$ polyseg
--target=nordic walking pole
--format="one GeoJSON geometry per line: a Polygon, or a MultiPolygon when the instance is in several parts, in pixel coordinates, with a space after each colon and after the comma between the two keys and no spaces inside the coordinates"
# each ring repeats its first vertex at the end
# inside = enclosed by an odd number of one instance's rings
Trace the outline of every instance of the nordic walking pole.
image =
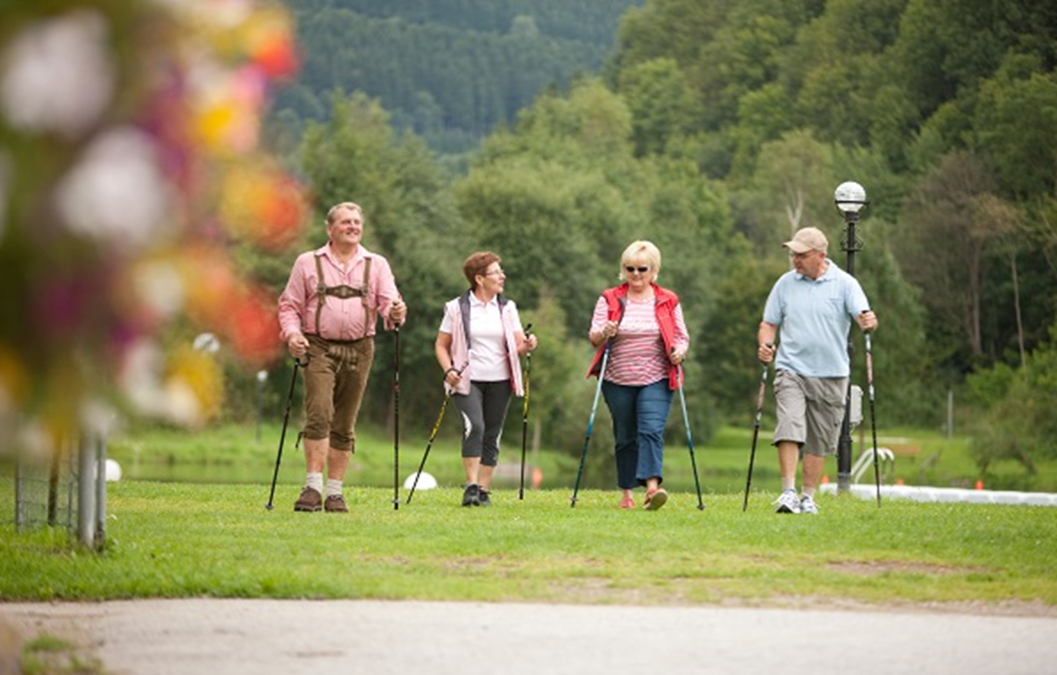
{"type": "Polygon", "coordinates": [[[308,356],[306,355],[303,362],[299,359],[295,359],[292,377],[287,400],[279,446],[274,470],[269,499],[266,505],[266,510],[273,510],[274,507],[273,502],[282,453],[291,407],[295,386],[297,379],[297,372],[299,367],[306,367],[308,363],[308,356]]]}
{"type": "Polygon", "coordinates": [[[599,399],[610,350],[610,342],[607,340],[604,350],[600,370],[598,374],[598,381],[591,412],[588,423],[573,495],[571,499],[571,507],[575,507],[579,488],[589,444],[592,433],[599,399]]]}
{"type": "MultiPolygon", "coordinates": [[[[522,436],[520,478],[519,500],[523,500],[524,496],[526,454],[528,418],[530,391],[530,376],[532,351],[526,352],[526,365],[524,381],[524,393],[522,427],[522,436]]],[[[524,334],[527,340],[532,326],[531,323],[525,327],[524,334]]]]}
{"type": "MultiPolygon", "coordinates": [[[[763,365],[757,401],[757,406],[754,420],[754,424],[746,486],[743,504],[743,512],[746,512],[751,482],[755,455],[765,396],[768,371],[769,365],[765,362],[763,365]]],[[[765,343],[768,348],[773,347],[773,343],[765,343]]]]}
{"type": "MultiPolygon", "coordinates": [[[[442,422],[448,402],[452,394],[452,390],[445,384],[445,394],[439,414],[429,437],[426,449],[414,478],[406,503],[410,504],[420,476],[423,470],[431,448],[436,437],[442,422]]],[[[457,374],[461,374],[468,364],[455,371],[457,374]]]]}
{"type": "Polygon", "coordinates": [[[399,496],[399,435],[400,427],[399,423],[400,397],[400,327],[396,326],[394,330],[394,451],[394,489],[393,500],[394,510],[398,510],[400,501],[399,496]]]}
{"type": "Polygon", "coordinates": [[[687,445],[691,460],[698,501],[698,510],[704,510],[705,507],[703,503],[701,490],[696,463],[694,446],[693,444],[682,380],[680,381],[679,388],[680,399],[686,434],[687,445]]]}
{"type": "Polygon", "coordinates": [[[873,445],[873,459],[875,476],[876,496],[878,508],[881,508],[881,497],[879,471],[878,448],[875,414],[873,374],[871,343],[871,336],[870,332],[865,332],[865,346],[868,389],[873,445]]]}

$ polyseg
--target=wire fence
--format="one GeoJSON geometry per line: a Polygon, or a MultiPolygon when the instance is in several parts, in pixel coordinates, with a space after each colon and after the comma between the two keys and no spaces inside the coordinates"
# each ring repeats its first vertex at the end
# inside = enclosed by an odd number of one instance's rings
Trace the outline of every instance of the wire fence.
{"type": "Polygon", "coordinates": [[[105,543],[105,442],[100,439],[88,438],[43,451],[30,452],[17,450],[0,464],[0,496],[5,504],[11,505],[15,530],[20,533],[49,527],[64,529],[72,540],[91,548],[101,548],[105,543]]]}

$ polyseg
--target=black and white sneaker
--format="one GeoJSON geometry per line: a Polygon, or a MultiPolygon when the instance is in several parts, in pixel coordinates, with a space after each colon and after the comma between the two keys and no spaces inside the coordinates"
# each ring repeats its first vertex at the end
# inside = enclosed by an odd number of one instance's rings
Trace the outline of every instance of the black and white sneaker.
{"type": "Polygon", "coordinates": [[[466,507],[471,506],[481,506],[480,495],[481,491],[478,484],[474,483],[466,485],[464,492],[462,503],[462,506],[466,507]]]}
{"type": "Polygon", "coordinates": [[[776,513],[785,513],[796,514],[800,513],[801,507],[801,503],[796,494],[795,490],[784,490],[774,504],[776,507],[776,513]]]}
{"type": "Polygon", "coordinates": [[[818,508],[811,496],[805,495],[800,498],[800,513],[803,514],[818,515],[818,508]]]}
{"type": "Polygon", "coordinates": [[[490,492],[482,488],[479,488],[478,499],[478,504],[483,507],[487,507],[492,505],[490,498],[490,492]]]}

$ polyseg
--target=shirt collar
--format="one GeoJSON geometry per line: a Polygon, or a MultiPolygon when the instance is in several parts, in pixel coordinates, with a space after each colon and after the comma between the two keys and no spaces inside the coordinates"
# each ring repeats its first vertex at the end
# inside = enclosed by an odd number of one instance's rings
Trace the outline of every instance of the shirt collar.
{"type": "Polygon", "coordinates": [[[471,292],[470,291],[469,296],[470,305],[475,306],[482,307],[480,306],[498,305],[498,296],[493,297],[492,299],[486,302],[481,300],[477,297],[475,293],[471,292]]]}

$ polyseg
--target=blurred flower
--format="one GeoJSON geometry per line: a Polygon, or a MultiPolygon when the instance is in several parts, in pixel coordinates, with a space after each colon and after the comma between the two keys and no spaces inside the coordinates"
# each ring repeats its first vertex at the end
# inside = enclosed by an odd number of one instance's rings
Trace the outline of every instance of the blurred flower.
{"type": "Polygon", "coordinates": [[[0,434],[0,449],[24,436],[28,445],[53,445],[82,431],[101,433],[112,427],[115,409],[184,424],[201,424],[222,406],[224,359],[233,356],[257,368],[280,354],[273,292],[266,291],[245,277],[233,260],[230,245],[236,241],[275,252],[295,239],[307,214],[304,189],[257,146],[260,122],[272,80],[293,73],[297,60],[290,15],[279,3],[262,0],[5,0],[0,45],[0,304],[0,428],[17,419],[18,432],[0,434]],[[188,329],[215,333],[225,348],[215,354],[195,350],[184,337],[188,329]]]}
{"type": "Polygon", "coordinates": [[[197,94],[195,124],[196,138],[212,152],[247,152],[256,146],[258,129],[257,116],[264,97],[264,77],[258,70],[244,68],[233,72],[207,64],[197,69],[193,74],[192,84],[197,94]]]}
{"type": "Polygon", "coordinates": [[[134,297],[133,309],[139,309],[160,322],[173,318],[184,306],[186,291],[178,270],[173,261],[166,259],[144,260],[136,265],[130,270],[129,285],[134,297]]]}
{"type": "Polygon", "coordinates": [[[107,131],[95,139],[57,189],[58,208],[70,230],[110,245],[123,254],[137,253],[149,246],[168,242],[174,231],[162,173],[159,169],[153,143],[145,134],[131,127],[123,127],[107,131]]]}
{"type": "Polygon", "coordinates": [[[183,345],[173,351],[167,362],[165,379],[167,392],[171,395],[174,391],[181,395],[188,390],[195,405],[194,414],[187,417],[187,423],[202,423],[214,417],[219,410],[223,395],[223,379],[216,359],[207,352],[195,350],[191,345],[183,345]]]}
{"type": "Polygon", "coordinates": [[[0,58],[0,105],[12,125],[27,131],[50,131],[71,138],[81,135],[98,120],[111,101],[115,84],[114,68],[106,49],[108,34],[106,21],[98,11],[79,9],[54,18],[37,22],[19,32],[0,58]]]}
{"type": "Polygon", "coordinates": [[[144,339],[136,343],[129,349],[120,380],[121,388],[128,393],[130,401],[138,413],[184,425],[194,425],[202,421],[203,404],[196,398],[194,388],[183,378],[168,377],[169,369],[164,352],[152,341],[144,339]]]}
{"type": "Polygon", "coordinates": [[[255,161],[233,167],[224,174],[220,200],[220,215],[226,229],[237,238],[252,241],[269,250],[279,250],[290,244],[297,236],[308,215],[305,210],[306,198],[300,185],[281,170],[275,162],[266,157],[260,157],[255,161]]]}
{"type": "Polygon", "coordinates": [[[254,364],[263,365],[279,356],[282,343],[279,339],[279,326],[276,314],[274,297],[261,289],[246,287],[235,299],[222,329],[238,354],[247,361],[254,364]]]}
{"type": "Polygon", "coordinates": [[[292,36],[288,17],[285,13],[275,10],[258,12],[256,17],[248,23],[247,32],[248,51],[255,64],[262,69],[267,76],[275,78],[292,75],[298,69],[298,58],[292,36]]]}

